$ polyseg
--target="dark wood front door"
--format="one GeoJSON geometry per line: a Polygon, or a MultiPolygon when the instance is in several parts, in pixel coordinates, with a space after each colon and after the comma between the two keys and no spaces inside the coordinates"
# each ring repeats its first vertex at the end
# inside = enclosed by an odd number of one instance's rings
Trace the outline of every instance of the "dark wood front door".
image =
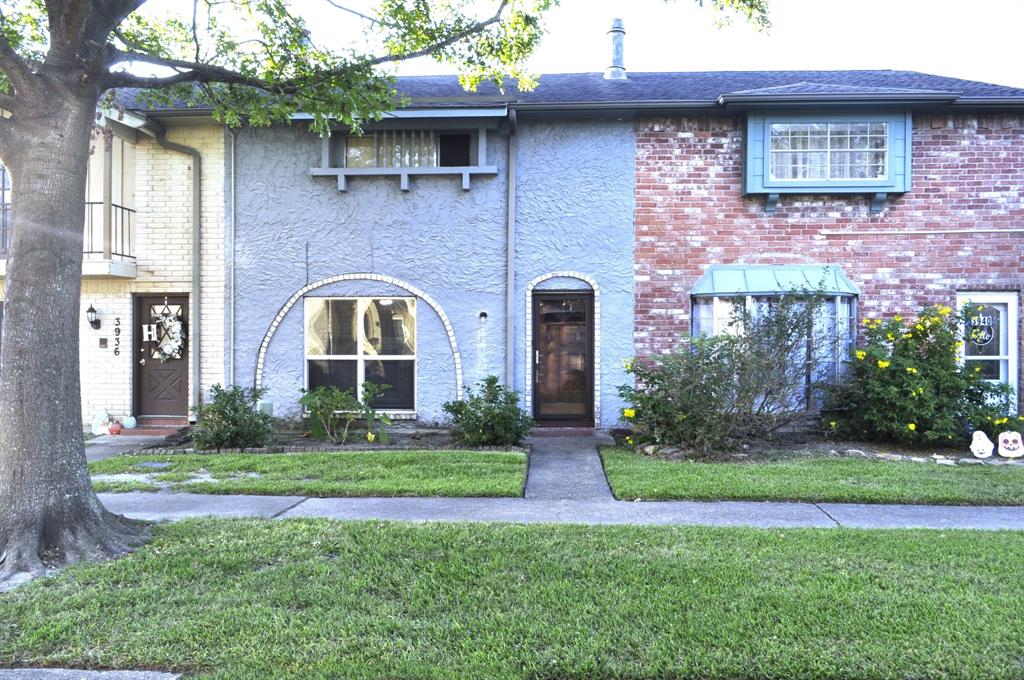
{"type": "Polygon", "coordinates": [[[533,359],[534,417],[540,425],[593,426],[593,296],[588,292],[573,291],[554,293],[533,293],[533,339],[534,355],[533,359]]]}
{"type": "Polygon", "coordinates": [[[188,321],[188,296],[155,296],[138,296],[135,300],[134,328],[135,386],[134,392],[135,412],[137,416],[188,416],[188,350],[189,346],[188,321]],[[168,312],[179,317],[182,322],[185,338],[177,358],[167,356],[169,349],[174,349],[173,340],[159,322],[161,315],[168,312]]]}

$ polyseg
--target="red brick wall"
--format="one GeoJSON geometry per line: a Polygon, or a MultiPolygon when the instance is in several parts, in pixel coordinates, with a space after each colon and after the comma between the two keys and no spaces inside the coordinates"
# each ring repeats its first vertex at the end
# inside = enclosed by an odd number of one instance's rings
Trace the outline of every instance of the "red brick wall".
{"type": "MultiPolygon", "coordinates": [[[[782,196],[775,214],[765,213],[765,197],[742,195],[743,118],[644,118],[637,122],[635,211],[635,348],[638,356],[668,351],[690,332],[690,289],[709,263],[827,263],[840,265],[860,290],[859,316],[911,314],[927,303],[954,305],[957,290],[1022,290],[1024,283],[1024,122],[1021,115],[914,116],[912,176],[913,192],[889,197],[883,212],[871,215],[866,196],[782,196]],[[941,233],[937,230],[975,230],[1018,229],[1000,233],[941,233]]],[[[1024,327],[1017,332],[1024,345],[1024,327]]]]}

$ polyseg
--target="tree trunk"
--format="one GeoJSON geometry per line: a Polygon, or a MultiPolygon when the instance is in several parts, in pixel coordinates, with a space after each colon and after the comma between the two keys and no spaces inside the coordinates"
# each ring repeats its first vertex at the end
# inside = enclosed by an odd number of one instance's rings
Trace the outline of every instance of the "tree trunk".
{"type": "Polygon", "coordinates": [[[144,525],[106,511],[92,490],[85,455],[81,411],[79,356],[80,297],[86,173],[97,99],[56,87],[27,111],[20,112],[14,129],[15,143],[0,151],[12,175],[12,241],[6,275],[6,297],[0,354],[0,585],[42,573],[47,568],[84,559],[121,555],[144,540],[144,525]]]}

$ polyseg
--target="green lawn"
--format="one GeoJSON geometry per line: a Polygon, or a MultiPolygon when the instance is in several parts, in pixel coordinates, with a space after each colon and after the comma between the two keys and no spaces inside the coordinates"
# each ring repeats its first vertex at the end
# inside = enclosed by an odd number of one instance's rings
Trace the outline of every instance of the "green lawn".
{"type": "Polygon", "coordinates": [[[221,678],[789,678],[1024,678],[1024,614],[1019,593],[1024,574],[1024,533],[968,531],[547,526],[205,519],[158,526],[152,544],[116,562],[79,566],[0,596],[0,666],[52,666],[165,669],[221,678]]]}
{"type": "Polygon", "coordinates": [[[847,458],[813,459],[752,463],[712,463],[676,461],[645,456],[627,450],[605,450],[602,454],[606,474],[616,496],[621,499],[784,500],[815,502],[1024,505],[1024,468],[1005,466],[945,466],[932,463],[897,462],[847,458]]]}
{"type": "Polygon", "coordinates": [[[162,486],[174,491],[221,494],[302,495],[323,497],[338,496],[486,496],[514,497],[522,494],[528,457],[518,452],[432,451],[368,451],[282,454],[148,454],[117,456],[89,464],[92,474],[147,474],[146,478],[133,478],[93,482],[97,491],[157,490],[162,486]],[[168,468],[156,469],[139,465],[148,462],[169,463],[168,468]]]}

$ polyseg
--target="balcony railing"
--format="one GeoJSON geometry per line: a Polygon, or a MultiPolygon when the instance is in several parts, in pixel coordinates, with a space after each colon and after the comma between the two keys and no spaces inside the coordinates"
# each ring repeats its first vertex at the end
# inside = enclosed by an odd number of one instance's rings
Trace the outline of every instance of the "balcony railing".
{"type": "MultiPolygon", "coordinates": [[[[87,259],[116,260],[135,260],[133,238],[135,223],[135,210],[113,203],[107,212],[103,202],[86,202],[83,251],[87,259]]],[[[4,203],[0,212],[0,259],[8,256],[11,240],[11,203],[4,203]]]]}

